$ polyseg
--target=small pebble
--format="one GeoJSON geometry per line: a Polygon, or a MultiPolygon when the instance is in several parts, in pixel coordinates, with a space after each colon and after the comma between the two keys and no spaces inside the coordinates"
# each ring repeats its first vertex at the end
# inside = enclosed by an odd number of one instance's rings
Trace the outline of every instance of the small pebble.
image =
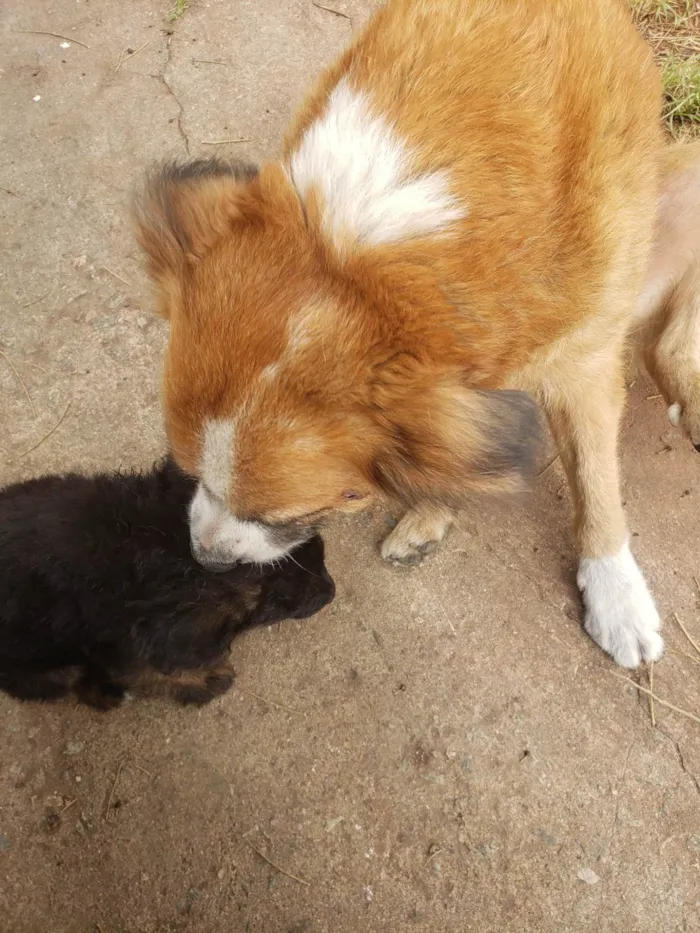
{"type": "Polygon", "coordinates": [[[32,98],[33,103],[34,102],[39,102],[41,99],[41,95],[37,95],[32,98]]]}
{"type": "Polygon", "coordinates": [[[594,885],[600,882],[600,878],[591,868],[582,868],[577,873],[577,877],[589,885],[594,885]]]}

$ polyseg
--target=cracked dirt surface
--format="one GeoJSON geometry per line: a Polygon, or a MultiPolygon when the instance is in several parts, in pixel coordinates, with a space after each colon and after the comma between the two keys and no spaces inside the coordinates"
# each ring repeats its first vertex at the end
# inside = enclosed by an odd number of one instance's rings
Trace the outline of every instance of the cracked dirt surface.
{"type": "MultiPolygon", "coordinates": [[[[67,704],[41,708],[0,698],[0,929],[5,933],[407,933],[555,933],[675,933],[700,929],[700,726],[656,705],[657,729],[651,727],[647,698],[610,674],[614,668],[581,631],[564,479],[554,463],[524,506],[483,503],[424,565],[407,571],[385,566],[375,552],[388,520],[379,512],[329,530],[329,563],[339,586],[336,604],[312,620],[252,633],[233,645],[238,688],[200,713],[147,702],[105,717],[67,704]]],[[[303,0],[194,0],[175,23],[166,21],[170,0],[110,3],[105,0],[5,0],[0,19],[0,99],[3,117],[0,150],[0,483],[54,470],[146,464],[164,448],[157,389],[165,326],[154,318],[125,212],[129,192],[148,163],[164,157],[218,153],[260,160],[274,153],[292,106],[372,5],[366,0],[327,0],[353,22],[303,0]],[[47,30],[81,39],[81,45],[19,30],[47,30]],[[7,358],[23,378],[37,412],[31,406],[7,358]],[[240,144],[207,145],[243,136],[240,144]]],[[[654,388],[639,378],[632,391],[622,442],[626,499],[636,550],[659,602],[670,651],[654,672],[657,693],[682,707],[700,713],[700,670],[671,613],[700,635],[698,576],[698,455],[668,424],[654,388]]]]}

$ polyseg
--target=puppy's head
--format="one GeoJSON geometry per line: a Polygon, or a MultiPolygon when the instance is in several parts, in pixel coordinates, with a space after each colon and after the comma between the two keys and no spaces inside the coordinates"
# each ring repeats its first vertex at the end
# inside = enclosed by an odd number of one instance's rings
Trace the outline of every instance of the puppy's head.
{"type": "Polygon", "coordinates": [[[261,597],[257,610],[256,623],[267,625],[287,619],[303,619],[312,616],[335,598],[335,585],[324,564],[324,545],[320,536],[316,535],[296,549],[272,570],[268,572],[263,583],[261,597]]]}
{"type": "Polygon", "coordinates": [[[221,570],[238,561],[265,562],[276,560],[310,537],[326,514],[359,510],[380,495],[410,504],[426,498],[459,506],[469,489],[513,489],[532,465],[537,422],[534,403],[521,393],[473,391],[458,368],[420,346],[396,353],[401,331],[349,276],[342,275],[309,230],[311,222],[281,166],[268,166],[257,176],[251,168],[199,162],[191,166],[170,167],[150,179],[136,203],[137,231],[158,291],[160,307],[171,323],[165,365],[164,408],[171,449],[180,466],[199,481],[189,512],[193,555],[205,566],[221,570]]]}

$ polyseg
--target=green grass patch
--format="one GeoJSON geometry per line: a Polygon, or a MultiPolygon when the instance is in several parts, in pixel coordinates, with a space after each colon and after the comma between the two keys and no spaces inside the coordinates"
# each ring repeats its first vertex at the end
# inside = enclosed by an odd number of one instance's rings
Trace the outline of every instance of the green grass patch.
{"type": "Polygon", "coordinates": [[[689,20],[693,12],[694,0],[631,0],[630,4],[635,15],[639,18],[668,23],[674,26],[681,26],[689,20]]]}
{"type": "Polygon", "coordinates": [[[700,55],[693,55],[682,60],[671,53],[663,64],[663,80],[665,96],[664,116],[668,124],[669,129],[674,136],[685,135],[689,132],[696,133],[700,127],[700,55]]]}
{"type": "Polygon", "coordinates": [[[169,22],[173,22],[180,18],[186,10],[188,4],[188,0],[176,0],[174,5],[167,15],[167,19],[169,22]]]}

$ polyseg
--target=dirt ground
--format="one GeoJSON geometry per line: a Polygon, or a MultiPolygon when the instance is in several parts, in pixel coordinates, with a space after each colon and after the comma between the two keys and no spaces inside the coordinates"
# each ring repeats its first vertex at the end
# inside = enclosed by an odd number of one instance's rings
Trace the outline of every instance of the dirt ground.
{"type": "MultiPolygon", "coordinates": [[[[336,604],[313,619],[248,634],[233,645],[238,687],[200,712],[148,701],[105,716],[67,704],[31,707],[0,697],[0,928],[3,933],[550,933],[674,933],[700,930],[700,725],[657,705],[653,729],[646,697],[613,675],[616,669],[580,629],[567,492],[557,463],[544,473],[530,502],[480,505],[422,567],[401,571],[382,564],[375,549],[390,520],[378,512],[329,530],[329,564],[339,586],[336,604]]],[[[322,64],[332,58],[373,4],[367,0],[323,0],[338,16],[310,0],[192,0],[183,15],[168,23],[169,0],[4,0],[0,22],[0,247],[0,484],[47,471],[146,464],[165,447],[159,412],[159,369],[166,328],[149,314],[149,298],[127,219],[128,193],[147,164],[166,155],[241,154],[260,160],[274,152],[291,109],[322,64]]],[[[700,639],[698,453],[670,427],[654,388],[640,378],[632,389],[622,442],[627,505],[636,549],[661,607],[669,652],[655,670],[655,691],[677,705],[700,714],[700,669],[673,618],[674,611],[700,639]]]]}

